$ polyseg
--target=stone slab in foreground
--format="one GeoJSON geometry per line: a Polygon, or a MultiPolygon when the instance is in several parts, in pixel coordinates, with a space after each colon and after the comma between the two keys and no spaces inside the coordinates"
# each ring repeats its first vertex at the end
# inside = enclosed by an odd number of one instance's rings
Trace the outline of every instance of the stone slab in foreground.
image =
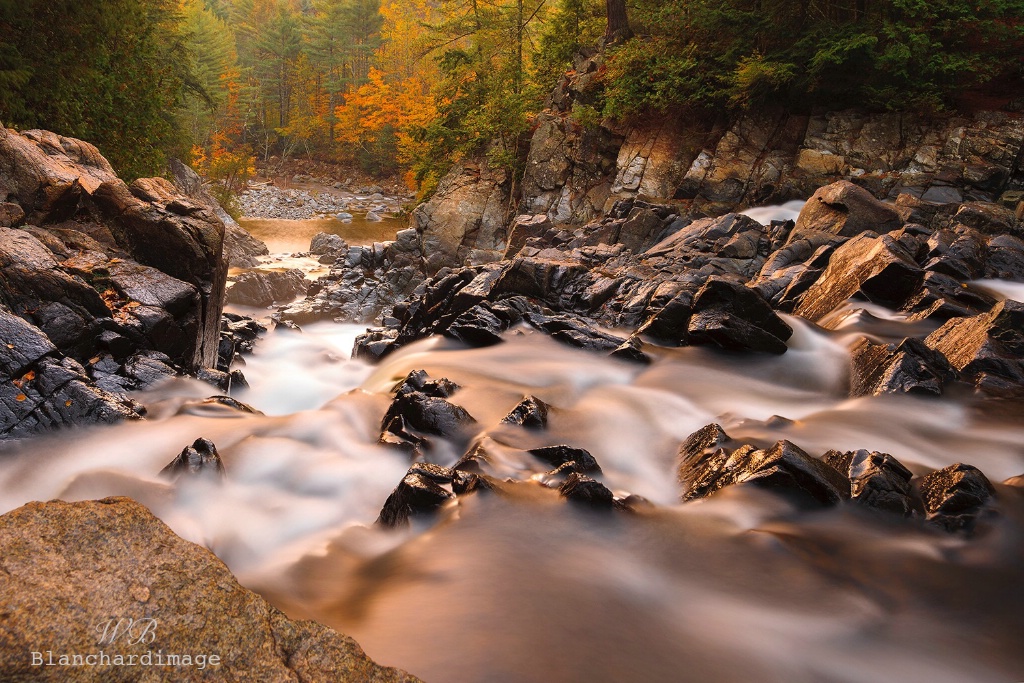
{"type": "Polygon", "coordinates": [[[0,517],[0,680],[12,683],[19,681],[363,681],[375,683],[416,682],[413,676],[373,663],[353,640],[313,621],[292,621],[253,592],[242,587],[218,558],[202,547],[179,538],[144,506],[128,498],[110,498],[98,501],[31,503],[0,517]],[[81,666],[44,665],[63,656],[82,655],[81,666]],[[172,655],[191,657],[191,666],[158,666],[172,655]]]}

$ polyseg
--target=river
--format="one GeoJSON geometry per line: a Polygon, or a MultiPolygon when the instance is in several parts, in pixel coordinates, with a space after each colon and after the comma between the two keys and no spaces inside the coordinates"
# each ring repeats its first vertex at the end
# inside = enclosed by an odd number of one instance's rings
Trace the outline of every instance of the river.
{"type": "MultiPolygon", "coordinates": [[[[252,388],[237,397],[266,413],[259,417],[201,403],[210,387],[182,379],[140,396],[151,412],[149,421],[30,440],[12,449],[0,464],[0,512],[33,500],[129,495],[141,501],[183,537],[208,546],[249,586],[295,617],[314,618],[354,637],[376,661],[440,682],[803,681],[1003,681],[1024,679],[1024,590],[1024,496],[1009,487],[1000,487],[1001,518],[972,540],[843,507],[823,512],[797,512],[770,494],[735,486],[703,501],[680,505],[674,465],[679,443],[699,427],[717,421],[737,439],[791,440],[809,453],[862,448],[890,452],[918,474],[957,462],[971,463],[996,482],[1024,472],[1024,425],[1017,405],[1001,411],[972,396],[847,398],[849,346],[864,333],[882,340],[900,339],[907,323],[883,309],[857,304],[834,333],[788,317],[795,333],[784,356],[737,355],[706,348],[654,349],[654,362],[644,367],[569,348],[539,334],[510,332],[503,344],[474,350],[438,337],[411,344],[374,367],[348,357],[358,326],[324,323],[268,334],[243,368],[252,388]],[[463,386],[450,400],[468,409],[516,477],[543,479],[544,465],[523,460],[516,449],[566,443],[590,450],[604,469],[602,479],[615,492],[642,495],[654,504],[634,514],[601,515],[568,505],[543,486],[519,486],[509,494],[468,496],[404,531],[387,531],[373,525],[382,504],[409,466],[405,457],[376,443],[394,384],[416,368],[463,386]],[[180,450],[201,435],[215,441],[225,462],[227,481],[183,480],[172,486],[156,475],[180,450]],[[501,418],[528,393],[552,404],[549,428],[538,432],[500,424],[501,418]]],[[[986,284],[1006,297],[1021,298],[1020,285],[986,284]]],[[[433,457],[449,466],[461,453],[441,447],[433,457]]]]}

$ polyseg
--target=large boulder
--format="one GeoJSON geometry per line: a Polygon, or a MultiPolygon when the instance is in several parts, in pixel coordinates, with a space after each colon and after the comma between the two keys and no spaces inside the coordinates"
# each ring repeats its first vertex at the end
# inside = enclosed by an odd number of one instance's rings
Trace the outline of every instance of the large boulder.
{"type": "Polygon", "coordinates": [[[211,208],[222,222],[225,228],[223,253],[225,261],[233,268],[253,268],[259,264],[259,257],[270,253],[267,245],[242,228],[208,191],[202,179],[193,169],[176,159],[172,159],[169,164],[174,185],[186,196],[211,208]]]}
{"type": "Polygon", "coordinates": [[[806,203],[800,213],[789,241],[805,237],[812,232],[823,232],[851,238],[866,231],[882,233],[898,228],[904,222],[895,209],[875,198],[870,192],[848,181],[838,181],[817,190],[806,203]]]}
{"type": "Polygon", "coordinates": [[[313,621],[292,621],[253,592],[241,587],[224,564],[208,550],[178,537],[142,505],[127,498],[110,498],[98,501],[31,503],[0,517],[0,599],[5,609],[0,635],[0,666],[5,681],[198,681],[202,680],[414,682],[413,676],[373,663],[353,640],[313,621]],[[89,666],[44,666],[51,656],[56,663],[64,656],[94,657],[89,666]],[[177,664],[157,664],[178,655],[177,664]],[[132,656],[137,666],[125,665],[132,656]]]}
{"type": "Polygon", "coordinates": [[[55,347],[34,370],[40,381],[16,395],[27,397],[7,412],[1,434],[7,436],[81,422],[110,421],[136,415],[136,406],[115,396],[180,372],[199,373],[217,364],[227,264],[222,258],[224,229],[212,202],[192,198],[161,178],[140,179],[126,186],[91,144],[42,131],[19,132],[0,128],[0,199],[8,227],[0,227],[0,308],[23,319],[55,347]]]}
{"type": "Polygon", "coordinates": [[[491,167],[484,161],[474,164],[456,165],[442,180],[432,198],[413,211],[412,224],[420,235],[428,274],[433,274],[445,266],[461,265],[472,250],[501,250],[505,248],[509,200],[508,176],[505,172],[491,167]]]}

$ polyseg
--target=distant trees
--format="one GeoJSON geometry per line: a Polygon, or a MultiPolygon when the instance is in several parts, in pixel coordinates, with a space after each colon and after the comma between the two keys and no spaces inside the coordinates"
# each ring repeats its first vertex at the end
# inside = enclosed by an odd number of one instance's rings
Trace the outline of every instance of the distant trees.
{"type": "Polygon", "coordinates": [[[1020,79],[1024,28],[1024,0],[886,0],[638,0],[633,12],[634,26],[645,38],[622,45],[608,62],[607,115],[630,116],[677,107],[708,111],[755,106],[770,101],[790,106],[864,106],[893,109],[935,109],[948,105],[958,93],[1004,75],[1020,79]]]}
{"type": "Polygon", "coordinates": [[[817,105],[931,109],[947,105],[960,90],[1010,76],[1020,83],[1024,48],[1024,0],[631,0],[601,0],[104,0],[0,0],[0,122],[21,127],[44,127],[95,142],[122,173],[131,176],[159,172],[167,155],[190,155],[208,172],[237,182],[251,172],[253,159],[302,153],[354,163],[375,174],[405,169],[426,191],[459,159],[485,152],[493,164],[518,173],[533,118],[553,85],[572,67],[574,55],[604,39],[607,59],[571,112],[575,122],[591,127],[607,117],[626,119],[679,108],[711,114],[774,103],[805,108],[817,105]]]}

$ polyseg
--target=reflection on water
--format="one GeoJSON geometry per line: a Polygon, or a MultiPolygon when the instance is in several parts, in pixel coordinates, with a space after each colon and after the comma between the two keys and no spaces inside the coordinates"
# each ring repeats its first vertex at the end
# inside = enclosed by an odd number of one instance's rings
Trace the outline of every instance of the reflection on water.
{"type": "MultiPolygon", "coordinates": [[[[176,382],[143,396],[156,420],[24,443],[0,461],[0,511],[37,499],[132,495],[150,507],[178,533],[213,549],[241,579],[295,616],[315,618],[352,635],[380,662],[402,667],[430,681],[933,681],[1020,680],[1024,664],[1018,638],[1024,630],[1024,495],[1000,488],[1002,517],[988,533],[970,541],[847,509],[799,514],[768,494],[736,488],[697,503],[679,505],[674,469],[677,446],[691,431],[717,420],[736,438],[772,442],[786,437],[816,456],[830,448],[887,450],[917,472],[961,461],[975,464],[996,481],[1024,472],[1024,426],[1018,418],[980,417],[973,398],[847,397],[849,346],[862,331],[853,315],[838,331],[829,333],[797,320],[789,352],[782,356],[736,355],[705,348],[651,349],[655,362],[645,367],[570,349],[537,334],[511,334],[504,345],[468,350],[447,339],[428,339],[401,350],[374,367],[345,358],[355,327],[315,324],[302,333],[269,334],[245,369],[253,390],[239,397],[269,414],[241,415],[194,405],[211,390],[194,382],[176,382]],[[385,532],[372,526],[381,504],[409,466],[402,456],[375,443],[392,385],[411,370],[422,368],[463,385],[452,398],[477,418],[479,431],[513,449],[565,443],[590,449],[604,469],[602,480],[616,492],[640,494],[658,505],[643,512],[602,517],[569,507],[552,491],[527,483],[507,494],[467,497],[407,531],[385,532]],[[155,473],[199,435],[215,441],[225,461],[228,480],[164,482],[155,473]],[[526,393],[552,404],[549,429],[535,432],[498,423],[526,393]]],[[[449,465],[459,453],[441,448],[433,456],[449,465]]],[[[519,474],[521,480],[546,469],[538,462],[519,474]]]]}
{"type": "Polygon", "coordinates": [[[408,218],[391,218],[380,221],[368,221],[358,216],[347,223],[335,218],[310,219],[300,220],[243,218],[238,221],[240,225],[257,238],[266,243],[271,253],[290,253],[307,251],[313,236],[321,232],[336,234],[342,237],[351,245],[369,245],[375,242],[394,240],[396,232],[408,228],[408,218]]]}

